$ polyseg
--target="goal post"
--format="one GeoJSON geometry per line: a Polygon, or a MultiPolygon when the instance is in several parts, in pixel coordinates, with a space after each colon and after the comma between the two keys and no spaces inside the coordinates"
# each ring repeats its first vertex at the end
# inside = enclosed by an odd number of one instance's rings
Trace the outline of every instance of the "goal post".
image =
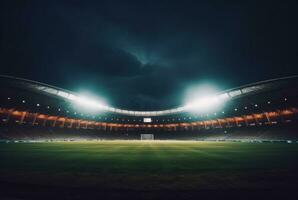
{"type": "Polygon", "coordinates": [[[141,134],[141,140],[154,140],[154,134],[141,134]]]}

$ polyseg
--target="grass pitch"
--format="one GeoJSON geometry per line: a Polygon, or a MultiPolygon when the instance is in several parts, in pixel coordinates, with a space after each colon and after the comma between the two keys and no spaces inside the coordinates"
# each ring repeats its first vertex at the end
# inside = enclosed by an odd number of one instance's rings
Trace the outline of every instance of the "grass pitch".
{"type": "Polygon", "coordinates": [[[181,190],[195,191],[202,190],[233,190],[252,189],[261,190],[268,189],[272,190],[277,189],[297,189],[298,177],[297,169],[298,165],[298,144],[273,143],[202,142],[148,141],[103,141],[99,142],[63,142],[41,143],[0,143],[0,182],[6,187],[19,184],[23,187],[29,186],[40,187],[56,187],[66,189],[80,188],[80,190],[91,188],[114,190],[155,191],[170,190],[174,191],[181,190]]]}

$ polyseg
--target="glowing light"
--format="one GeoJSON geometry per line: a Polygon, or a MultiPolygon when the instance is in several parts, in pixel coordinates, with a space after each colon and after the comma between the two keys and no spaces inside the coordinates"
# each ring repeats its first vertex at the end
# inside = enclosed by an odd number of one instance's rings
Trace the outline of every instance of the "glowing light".
{"type": "Polygon", "coordinates": [[[186,96],[186,103],[184,107],[183,107],[186,111],[190,112],[194,112],[196,113],[200,112],[204,113],[209,112],[213,112],[220,108],[226,100],[228,100],[230,97],[228,93],[218,93],[219,90],[215,87],[209,84],[204,84],[202,85],[193,87],[188,90],[186,96]]]}
{"type": "Polygon", "coordinates": [[[82,105],[95,108],[102,108],[103,106],[103,105],[93,100],[88,99],[84,97],[78,97],[76,100],[76,102],[82,105]]]}
{"type": "Polygon", "coordinates": [[[150,118],[143,118],[143,122],[146,123],[151,123],[152,121],[152,119],[150,118]]]}
{"type": "Polygon", "coordinates": [[[72,95],[72,94],[68,96],[68,99],[72,101],[75,105],[80,106],[84,108],[95,110],[102,110],[107,108],[107,106],[103,103],[97,100],[92,99],[88,97],[72,95]]]}
{"type": "Polygon", "coordinates": [[[192,111],[198,112],[202,112],[214,110],[218,108],[226,99],[226,97],[220,96],[207,96],[195,100],[185,106],[187,110],[192,111]]]}

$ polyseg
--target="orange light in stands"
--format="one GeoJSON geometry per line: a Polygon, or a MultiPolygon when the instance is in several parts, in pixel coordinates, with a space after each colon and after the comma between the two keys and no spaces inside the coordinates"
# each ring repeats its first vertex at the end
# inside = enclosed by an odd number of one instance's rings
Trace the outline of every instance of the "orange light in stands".
{"type": "Polygon", "coordinates": [[[283,115],[289,115],[293,114],[293,112],[289,110],[285,110],[281,112],[283,115]]]}
{"type": "Polygon", "coordinates": [[[255,114],[254,116],[259,119],[261,119],[263,115],[261,114],[255,114]]]}
{"type": "Polygon", "coordinates": [[[234,118],[238,121],[243,121],[245,120],[241,117],[236,117],[234,118]]]}
{"type": "Polygon", "coordinates": [[[276,112],[268,112],[269,117],[274,117],[278,116],[278,113],[276,112]]]}
{"type": "Polygon", "coordinates": [[[39,114],[37,118],[39,118],[44,119],[46,116],[42,114],[40,116],[39,114]]]}
{"type": "Polygon", "coordinates": [[[12,115],[18,116],[22,115],[22,112],[18,111],[14,111],[13,110],[12,115]]]}
{"type": "MultiPolygon", "coordinates": [[[[31,113],[10,109],[6,109],[0,108],[0,115],[5,115],[6,118],[8,113],[14,116],[22,116],[26,113],[26,120],[24,120],[24,123],[28,122],[28,120],[32,120],[37,118],[39,119],[43,119],[47,118],[47,120],[52,121],[57,121],[57,123],[65,123],[66,120],[76,124],[81,124],[81,128],[94,128],[94,126],[111,127],[118,127],[133,128],[138,127],[149,128],[153,127],[155,128],[159,127],[164,128],[162,127],[172,128],[179,127],[188,128],[192,126],[199,126],[204,127],[217,126],[219,125],[220,127],[228,125],[232,126],[236,126],[239,122],[246,121],[246,124],[250,124],[256,120],[262,119],[266,120],[268,116],[271,117],[278,117],[281,115],[292,115],[298,113],[298,108],[292,108],[284,110],[277,112],[278,111],[273,111],[265,113],[257,113],[252,115],[238,116],[228,118],[208,120],[204,121],[187,122],[179,123],[157,124],[148,125],[140,124],[123,124],[115,123],[99,122],[76,119],[73,119],[65,117],[52,116],[48,116],[44,114],[31,113]]],[[[273,120],[279,120],[278,119],[273,120]]],[[[76,127],[78,126],[73,126],[76,127]]]]}
{"type": "Polygon", "coordinates": [[[247,120],[253,120],[255,118],[251,115],[248,115],[246,116],[247,120]]]}

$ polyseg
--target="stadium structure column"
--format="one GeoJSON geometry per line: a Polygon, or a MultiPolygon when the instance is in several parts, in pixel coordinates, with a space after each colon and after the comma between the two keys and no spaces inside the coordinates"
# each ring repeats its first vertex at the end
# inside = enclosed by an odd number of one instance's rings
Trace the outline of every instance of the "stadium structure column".
{"type": "Polygon", "coordinates": [[[70,119],[70,123],[68,127],[68,128],[72,128],[73,123],[73,119],[70,119]]]}
{"type": "Polygon", "coordinates": [[[246,115],[242,116],[246,125],[247,128],[249,126],[248,121],[246,116],[244,116],[246,115]]]}
{"type": "Polygon", "coordinates": [[[55,117],[55,118],[53,122],[52,127],[55,127],[56,125],[56,123],[58,119],[58,117],[55,117]]]}
{"type": "Polygon", "coordinates": [[[42,125],[42,126],[46,126],[47,121],[48,119],[48,118],[47,114],[44,118],[42,125]]]}
{"type": "Polygon", "coordinates": [[[263,113],[265,114],[268,124],[271,124],[270,116],[269,116],[268,112],[263,113]]]}
{"type": "Polygon", "coordinates": [[[79,129],[80,129],[81,121],[82,120],[78,120],[78,123],[76,128],[79,129]]]}
{"type": "Polygon", "coordinates": [[[218,124],[220,128],[222,128],[222,124],[218,118],[217,120],[218,124]]]}
{"type": "Polygon", "coordinates": [[[25,123],[24,122],[24,120],[26,116],[27,112],[25,111],[23,112],[22,113],[21,118],[19,122],[21,124],[25,123]]]}
{"type": "Polygon", "coordinates": [[[38,114],[39,113],[34,113],[33,118],[32,124],[34,127],[38,114]]]}
{"type": "Polygon", "coordinates": [[[254,119],[256,124],[257,124],[258,126],[259,122],[256,116],[254,115],[256,114],[252,114],[252,115],[254,119]]]}
{"type": "Polygon", "coordinates": [[[228,119],[226,119],[227,127],[231,127],[230,123],[228,119]]]}
{"type": "Polygon", "coordinates": [[[12,113],[14,110],[15,109],[11,109],[7,111],[6,123],[7,122],[8,123],[12,114],[12,113]]]}
{"type": "Polygon", "coordinates": [[[204,127],[206,129],[207,129],[207,125],[205,121],[203,121],[204,127]]]}
{"type": "Polygon", "coordinates": [[[215,121],[211,120],[211,126],[213,130],[215,127],[214,122],[215,121]]]}
{"type": "Polygon", "coordinates": [[[238,128],[239,123],[236,117],[233,118],[236,125],[238,128]]]}
{"type": "Polygon", "coordinates": [[[60,126],[62,128],[64,128],[65,123],[66,119],[64,118],[62,118],[62,122],[60,126]]]}

